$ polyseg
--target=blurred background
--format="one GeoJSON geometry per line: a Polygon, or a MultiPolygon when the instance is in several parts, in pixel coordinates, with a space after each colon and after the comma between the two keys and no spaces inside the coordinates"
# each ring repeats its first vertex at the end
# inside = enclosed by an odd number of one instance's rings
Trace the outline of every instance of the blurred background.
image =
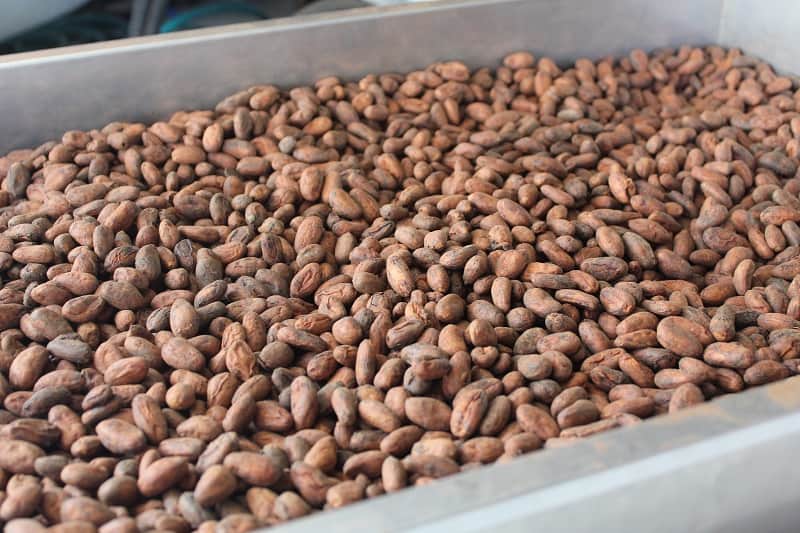
{"type": "Polygon", "coordinates": [[[79,44],[228,24],[365,6],[409,3],[416,0],[135,0],[0,0],[0,54],[23,52],[79,44]]]}

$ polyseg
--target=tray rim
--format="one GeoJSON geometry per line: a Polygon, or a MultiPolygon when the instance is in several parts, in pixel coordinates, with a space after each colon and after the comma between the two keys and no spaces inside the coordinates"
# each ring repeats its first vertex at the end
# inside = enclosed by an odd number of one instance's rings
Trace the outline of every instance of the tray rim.
{"type": "Polygon", "coordinates": [[[102,42],[73,45],[34,51],[0,55],[0,70],[10,66],[17,67],[64,59],[121,53],[175,45],[189,44],[288,31],[292,31],[374,19],[440,11],[455,10],[482,5],[519,3],[525,0],[429,0],[410,4],[358,7],[326,12],[274,18],[260,21],[244,22],[211,27],[144,36],[116,39],[102,42]]]}

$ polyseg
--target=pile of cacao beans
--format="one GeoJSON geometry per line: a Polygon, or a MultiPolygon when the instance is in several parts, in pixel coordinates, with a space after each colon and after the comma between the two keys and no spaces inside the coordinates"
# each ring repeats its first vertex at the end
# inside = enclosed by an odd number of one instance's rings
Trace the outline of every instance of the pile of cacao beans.
{"type": "Polygon", "coordinates": [[[95,131],[67,131],[60,139],[0,157],[0,516],[7,532],[242,532],[433,481],[482,464],[499,462],[791,376],[800,370],[800,83],[738,50],[684,47],[565,65],[524,52],[511,53],[496,67],[472,69],[454,60],[406,74],[368,75],[352,83],[331,76],[304,87],[255,86],[227,97],[212,110],[181,111],[157,123],[115,122],[95,131]]]}

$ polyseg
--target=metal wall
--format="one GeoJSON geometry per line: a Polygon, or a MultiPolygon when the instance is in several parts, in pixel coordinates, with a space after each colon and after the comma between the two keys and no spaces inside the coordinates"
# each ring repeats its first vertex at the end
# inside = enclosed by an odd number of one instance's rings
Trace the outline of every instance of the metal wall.
{"type": "Polygon", "coordinates": [[[459,58],[473,65],[495,64],[507,52],[524,49],[551,56],[560,61],[624,53],[633,47],[651,48],[688,43],[707,44],[716,41],[722,0],[603,0],[496,0],[447,2],[379,9],[373,8],[249,24],[0,57],[0,154],[12,148],[32,146],[59,135],[69,129],[99,127],[113,120],[155,121],[181,109],[213,106],[220,98],[255,83],[274,83],[286,86],[308,83],[328,74],[351,79],[369,72],[404,71],[422,67],[436,60],[459,58]]]}
{"type": "Polygon", "coordinates": [[[794,0],[725,0],[722,13],[718,41],[721,45],[742,48],[751,54],[765,59],[781,71],[800,76],[800,42],[797,37],[800,26],[800,1],[794,0]]]}
{"type": "Polygon", "coordinates": [[[800,376],[785,381],[724,397],[676,414],[651,419],[635,427],[618,429],[576,442],[569,447],[535,452],[507,463],[464,473],[421,487],[292,522],[271,531],[289,533],[322,531],[326,533],[379,532],[448,533],[494,532],[599,533],[645,532],[650,533],[761,533],[796,532],[800,523],[800,462],[796,461],[796,448],[800,432],[800,376]]]}

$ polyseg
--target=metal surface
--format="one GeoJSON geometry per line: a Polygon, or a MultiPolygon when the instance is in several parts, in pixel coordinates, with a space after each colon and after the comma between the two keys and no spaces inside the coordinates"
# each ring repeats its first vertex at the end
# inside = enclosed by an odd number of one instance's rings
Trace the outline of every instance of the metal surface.
{"type": "MultiPolygon", "coordinates": [[[[35,145],[69,129],[98,127],[114,119],[153,121],[179,109],[213,106],[221,97],[252,84],[269,82],[289,87],[332,74],[351,79],[368,72],[404,71],[418,68],[438,59],[459,58],[472,65],[494,64],[507,52],[523,48],[562,61],[624,53],[632,47],[648,49],[689,43],[734,45],[768,60],[782,71],[800,73],[800,55],[795,34],[800,15],[800,3],[790,0],[763,2],[756,0],[605,0],[495,0],[446,2],[385,9],[367,9],[130,40],[0,58],[0,152],[35,145]]],[[[468,472],[429,485],[291,523],[278,529],[286,533],[324,530],[328,533],[359,531],[548,531],[749,532],[796,531],[800,518],[800,467],[794,448],[800,433],[800,377],[724,398],[677,415],[658,418],[581,441],[566,448],[538,452],[509,463],[468,472]]]]}
{"type": "Polygon", "coordinates": [[[351,79],[368,72],[404,71],[420,68],[436,60],[458,58],[474,65],[494,64],[507,52],[524,48],[565,62],[578,57],[625,53],[630,47],[653,48],[686,43],[709,44],[716,39],[722,0],[674,0],[670,1],[610,0],[589,3],[582,0],[498,0],[483,2],[472,0],[383,8],[370,8],[142,38],[0,57],[0,153],[57,138],[67,129],[100,127],[113,120],[154,121],[182,108],[209,107],[228,94],[257,83],[275,83],[285,86],[308,83],[328,74],[351,79]]]}
{"type": "Polygon", "coordinates": [[[755,56],[765,58],[779,70],[796,75],[800,75],[800,44],[797,38],[797,33],[800,22],[800,3],[796,0],[773,0],[766,2],[762,0],[725,0],[723,8],[719,35],[717,42],[722,45],[742,48],[755,56]]]}
{"type": "Polygon", "coordinates": [[[432,484],[296,521],[269,531],[292,533],[323,530],[327,533],[362,531],[433,533],[481,531],[571,533],[645,531],[650,533],[703,532],[737,533],[797,531],[800,520],[800,462],[796,461],[796,445],[800,432],[800,376],[779,383],[722,398],[673,415],[651,419],[635,427],[623,428],[575,442],[570,447],[536,452],[507,463],[463,473],[432,484]]]}

